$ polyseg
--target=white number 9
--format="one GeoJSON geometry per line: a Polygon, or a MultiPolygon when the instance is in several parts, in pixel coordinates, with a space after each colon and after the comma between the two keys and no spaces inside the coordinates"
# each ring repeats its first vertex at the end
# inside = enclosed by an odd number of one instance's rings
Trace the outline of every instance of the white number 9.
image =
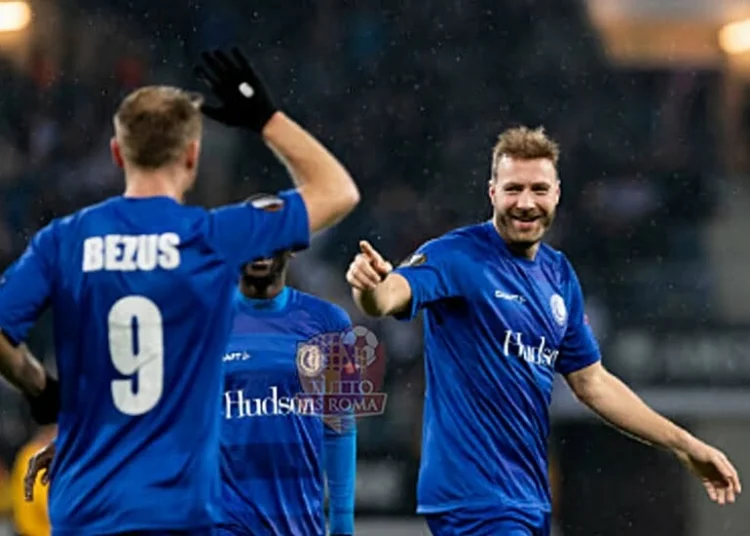
{"type": "Polygon", "coordinates": [[[113,380],[111,386],[113,401],[116,408],[125,414],[134,416],[143,414],[154,408],[160,399],[163,391],[164,361],[162,316],[158,307],[150,300],[141,296],[128,296],[117,301],[110,310],[108,318],[109,346],[112,363],[119,373],[132,378],[113,380]]]}

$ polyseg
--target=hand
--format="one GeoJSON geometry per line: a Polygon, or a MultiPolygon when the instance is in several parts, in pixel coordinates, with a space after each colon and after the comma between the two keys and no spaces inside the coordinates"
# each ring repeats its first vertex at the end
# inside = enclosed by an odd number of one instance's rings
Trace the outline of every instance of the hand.
{"type": "Polygon", "coordinates": [[[385,261],[381,255],[366,241],[359,242],[361,253],[358,253],[350,265],[346,275],[347,282],[353,287],[361,291],[372,290],[393,270],[391,263],[385,261]]]}
{"type": "Polygon", "coordinates": [[[675,452],[678,458],[691,472],[700,478],[711,500],[721,505],[735,502],[736,497],[741,491],[741,483],[736,470],[724,453],[700,441],[696,440],[695,444],[690,446],[689,450],[675,452]]]}
{"type": "Polygon", "coordinates": [[[277,110],[268,90],[252,66],[239,49],[235,47],[231,52],[231,58],[226,52],[219,50],[201,52],[203,63],[194,68],[196,77],[205,84],[220,102],[222,106],[212,106],[204,104],[201,109],[207,117],[229,126],[249,128],[259,133],[277,110]]]}
{"type": "Polygon", "coordinates": [[[42,485],[48,485],[50,480],[50,468],[53,461],[56,449],[54,440],[37,452],[29,461],[28,467],[24,479],[24,488],[25,500],[29,502],[33,501],[33,495],[34,487],[38,473],[43,470],[41,481],[42,485]]]}

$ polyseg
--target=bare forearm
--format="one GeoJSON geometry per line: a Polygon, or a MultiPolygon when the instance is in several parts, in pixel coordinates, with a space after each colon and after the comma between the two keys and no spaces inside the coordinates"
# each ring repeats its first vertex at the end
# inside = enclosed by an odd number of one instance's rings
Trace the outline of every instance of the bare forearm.
{"type": "Polygon", "coordinates": [[[17,347],[12,346],[5,336],[0,335],[0,374],[13,385],[26,394],[35,396],[42,392],[45,386],[45,374],[44,369],[40,363],[34,358],[24,345],[17,347]]]}
{"type": "Polygon", "coordinates": [[[642,399],[620,380],[607,372],[605,376],[587,388],[579,398],[596,413],[606,421],[623,432],[644,442],[672,450],[684,451],[694,438],[686,431],[651,409],[642,399]]]}
{"type": "Polygon", "coordinates": [[[317,140],[291,119],[281,112],[277,112],[265,126],[263,132],[264,141],[287,167],[296,186],[301,186],[315,180],[321,176],[321,170],[327,168],[335,169],[340,173],[346,173],[336,160],[317,140]],[[317,157],[322,154],[328,157],[323,159],[317,157]]]}
{"type": "Polygon", "coordinates": [[[377,288],[372,290],[365,291],[354,288],[352,290],[353,300],[360,311],[369,316],[374,317],[380,317],[386,315],[384,304],[378,298],[377,288]]]}
{"type": "Polygon", "coordinates": [[[266,125],[263,131],[264,141],[286,167],[295,185],[306,199],[313,198],[318,203],[327,204],[332,215],[325,219],[323,227],[334,223],[352,209],[359,200],[359,192],[354,182],[346,169],[319,141],[291,119],[278,111],[266,125]]]}
{"type": "Polygon", "coordinates": [[[406,310],[410,304],[412,295],[410,286],[406,280],[400,274],[389,274],[386,278],[373,288],[365,290],[352,287],[353,299],[358,308],[368,316],[379,317],[398,314],[406,310]]]}

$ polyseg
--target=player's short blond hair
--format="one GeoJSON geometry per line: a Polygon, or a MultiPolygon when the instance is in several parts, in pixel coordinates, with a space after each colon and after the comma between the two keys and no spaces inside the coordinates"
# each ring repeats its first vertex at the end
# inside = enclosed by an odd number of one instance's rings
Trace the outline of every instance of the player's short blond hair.
{"type": "Polygon", "coordinates": [[[492,154],[492,177],[494,178],[499,160],[504,157],[523,160],[548,159],[556,166],[558,162],[560,153],[559,145],[553,140],[547,136],[543,127],[533,129],[523,126],[508,129],[499,135],[492,154]]]}
{"type": "Polygon", "coordinates": [[[200,109],[202,98],[198,95],[171,86],[146,86],[135,91],[126,97],[119,107],[114,117],[115,134],[125,160],[138,168],[155,169],[175,162],[191,141],[200,139],[202,131],[202,119],[200,109]]]}

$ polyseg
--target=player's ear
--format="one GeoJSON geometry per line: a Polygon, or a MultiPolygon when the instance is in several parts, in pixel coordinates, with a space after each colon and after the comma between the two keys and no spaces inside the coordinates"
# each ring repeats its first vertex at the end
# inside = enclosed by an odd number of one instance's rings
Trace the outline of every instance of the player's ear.
{"type": "Polygon", "coordinates": [[[110,143],[110,147],[113,160],[119,168],[124,168],[124,161],[119,143],[117,141],[116,137],[112,137],[110,143]]]}
{"type": "Polygon", "coordinates": [[[193,169],[197,168],[200,152],[200,140],[193,140],[188,143],[186,151],[186,157],[185,164],[188,169],[193,169]]]}
{"type": "Polygon", "coordinates": [[[491,201],[492,199],[493,201],[496,190],[496,186],[494,178],[492,176],[488,182],[488,194],[491,201]]]}

